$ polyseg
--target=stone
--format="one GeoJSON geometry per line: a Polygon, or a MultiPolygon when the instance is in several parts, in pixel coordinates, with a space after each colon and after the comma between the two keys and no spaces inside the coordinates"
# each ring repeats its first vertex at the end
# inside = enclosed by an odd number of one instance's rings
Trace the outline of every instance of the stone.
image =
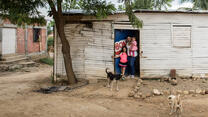
{"type": "Polygon", "coordinates": [[[197,97],[197,95],[195,94],[193,94],[192,97],[197,97]]]}
{"type": "Polygon", "coordinates": [[[140,92],[138,92],[137,95],[142,96],[142,93],[140,92]]]}
{"type": "Polygon", "coordinates": [[[24,66],[17,64],[9,66],[9,70],[13,71],[12,70],[23,68],[22,67],[24,66]]]}
{"type": "Polygon", "coordinates": [[[135,93],[138,92],[138,89],[135,88],[134,91],[135,93]]]}
{"type": "Polygon", "coordinates": [[[138,90],[141,88],[139,87],[134,88],[138,90]]]}
{"type": "Polygon", "coordinates": [[[171,85],[177,85],[177,80],[170,80],[169,83],[170,81],[171,85]]]}
{"type": "Polygon", "coordinates": [[[199,93],[202,95],[205,95],[205,93],[206,95],[205,90],[203,90],[199,93]]]}
{"type": "Polygon", "coordinates": [[[151,97],[152,95],[152,93],[150,92],[146,94],[146,97],[151,97]]]}
{"type": "Polygon", "coordinates": [[[128,95],[128,97],[132,97],[136,94],[135,93],[134,91],[130,91],[128,95]]]}
{"type": "Polygon", "coordinates": [[[207,82],[205,78],[204,80],[203,78],[202,83],[206,83],[207,82]]]}
{"type": "Polygon", "coordinates": [[[25,70],[23,71],[25,72],[31,72],[31,71],[27,69],[25,70]]]}
{"type": "Polygon", "coordinates": [[[142,96],[138,93],[134,95],[134,98],[138,99],[142,96]]]}
{"type": "Polygon", "coordinates": [[[161,92],[157,89],[153,89],[153,94],[156,95],[161,95],[161,92]]]}
{"type": "Polygon", "coordinates": [[[200,94],[202,90],[200,89],[196,89],[195,92],[196,94],[200,94]]]}
{"type": "Polygon", "coordinates": [[[138,79],[138,83],[141,82],[139,83],[143,83],[142,79],[138,79]]]}
{"type": "Polygon", "coordinates": [[[164,95],[169,95],[170,93],[170,91],[169,90],[165,90],[163,91],[164,95]]]}
{"type": "Polygon", "coordinates": [[[146,95],[142,95],[141,98],[144,99],[146,98],[146,95]]]}
{"type": "Polygon", "coordinates": [[[178,94],[182,94],[184,92],[181,90],[177,90],[176,93],[178,94]]]}
{"type": "Polygon", "coordinates": [[[206,89],[205,92],[205,94],[208,94],[208,89],[206,89]]]}
{"type": "Polygon", "coordinates": [[[195,92],[195,90],[189,90],[190,95],[191,94],[194,94],[195,92]]]}
{"type": "Polygon", "coordinates": [[[187,95],[189,94],[189,91],[183,91],[184,94],[187,95]]]}
{"type": "Polygon", "coordinates": [[[139,81],[137,84],[137,87],[140,87],[141,85],[141,83],[139,81]]]}

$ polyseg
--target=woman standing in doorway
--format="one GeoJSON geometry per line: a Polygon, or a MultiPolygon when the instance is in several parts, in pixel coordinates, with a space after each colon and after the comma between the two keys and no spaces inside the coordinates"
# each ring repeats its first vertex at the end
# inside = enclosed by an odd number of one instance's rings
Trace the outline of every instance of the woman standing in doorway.
{"type": "Polygon", "coordinates": [[[131,37],[128,37],[127,40],[127,44],[126,45],[127,49],[128,61],[128,72],[131,78],[134,78],[135,72],[134,64],[137,56],[137,51],[132,51],[131,49],[132,45],[131,41],[132,43],[132,39],[135,40],[137,39],[134,37],[133,36],[131,40],[131,37]]]}

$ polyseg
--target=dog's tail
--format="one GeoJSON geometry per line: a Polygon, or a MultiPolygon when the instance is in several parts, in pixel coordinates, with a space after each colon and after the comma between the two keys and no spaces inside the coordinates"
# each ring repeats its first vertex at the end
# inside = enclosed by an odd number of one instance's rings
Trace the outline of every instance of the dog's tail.
{"type": "Polygon", "coordinates": [[[108,71],[109,68],[106,68],[105,71],[106,73],[110,73],[108,71]]]}

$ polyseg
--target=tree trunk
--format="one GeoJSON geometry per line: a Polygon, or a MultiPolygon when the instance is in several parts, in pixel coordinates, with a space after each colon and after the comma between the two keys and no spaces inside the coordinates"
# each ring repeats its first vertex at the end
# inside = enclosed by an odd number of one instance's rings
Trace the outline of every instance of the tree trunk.
{"type": "Polygon", "coordinates": [[[73,84],[77,83],[77,80],[73,71],[72,65],[72,61],[70,51],[70,47],[69,43],[66,38],[65,34],[64,25],[65,23],[62,17],[57,17],[59,18],[54,18],[55,20],[57,31],[61,41],[62,45],[62,50],[65,66],[65,68],[67,76],[69,83],[69,84],[73,84]]]}

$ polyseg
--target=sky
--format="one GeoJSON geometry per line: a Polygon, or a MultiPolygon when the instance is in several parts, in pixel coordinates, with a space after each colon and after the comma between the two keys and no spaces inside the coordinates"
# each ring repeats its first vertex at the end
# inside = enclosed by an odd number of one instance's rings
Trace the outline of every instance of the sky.
{"type": "MultiPolygon", "coordinates": [[[[170,10],[175,10],[179,8],[180,7],[190,7],[191,8],[192,7],[192,3],[188,2],[181,4],[180,5],[180,0],[174,0],[171,5],[173,5],[169,8],[167,9],[170,10]]],[[[47,21],[52,20],[52,18],[47,16],[47,9],[43,8],[41,9],[40,9],[43,15],[47,17],[44,17],[47,19],[45,20],[49,20],[47,21]]],[[[118,0],[106,0],[110,2],[111,2],[116,5],[116,7],[121,4],[123,3],[118,3],[118,0]]]]}

